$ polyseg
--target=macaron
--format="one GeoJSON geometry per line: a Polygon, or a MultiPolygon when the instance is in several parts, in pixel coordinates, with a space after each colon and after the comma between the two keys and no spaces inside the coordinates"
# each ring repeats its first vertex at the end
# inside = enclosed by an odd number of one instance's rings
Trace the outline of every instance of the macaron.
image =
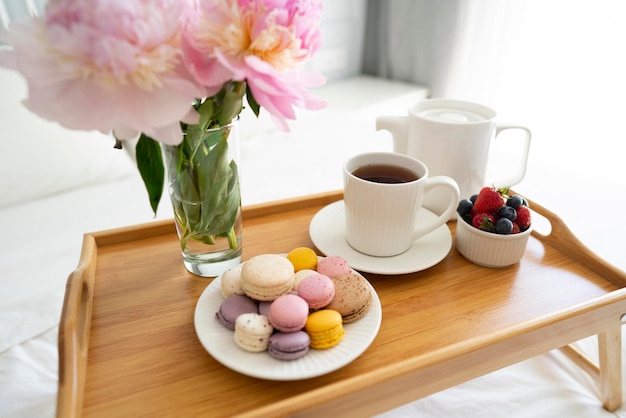
{"type": "Polygon", "coordinates": [[[325,307],[333,300],[335,293],[334,284],[333,280],[323,274],[315,273],[304,278],[299,284],[297,289],[298,295],[308,303],[310,309],[319,309],[325,307]]]}
{"type": "Polygon", "coordinates": [[[299,284],[303,279],[309,275],[316,274],[317,274],[317,270],[306,269],[296,271],[293,286],[293,290],[297,291],[297,288],[299,284]]]}
{"type": "Polygon", "coordinates": [[[246,295],[256,300],[263,301],[271,301],[283,295],[288,293],[292,290],[295,274],[294,268],[292,264],[286,257],[276,254],[263,254],[252,257],[244,263],[241,272],[242,289],[246,295]]]}
{"type": "Polygon", "coordinates": [[[235,330],[235,323],[237,318],[244,313],[258,313],[258,303],[245,295],[232,295],[225,299],[220,305],[219,309],[216,313],[216,318],[222,325],[231,330],[235,330]]]}
{"type": "Polygon", "coordinates": [[[351,273],[352,271],[347,261],[343,257],[335,255],[331,255],[321,259],[318,261],[318,265],[316,271],[321,274],[325,275],[331,278],[333,278],[338,275],[351,273]]]}
{"type": "Polygon", "coordinates": [[[268,352],[270,356],[279,360],[293,360],[301,358],[308,353],[310,346],[310,337],[305,331],[298,331],[297,332],[287,333],[277,332],[271,335],[269,339],[268,352]]]}
{"type": "Polygon", "coordinates": [[[258,313],[267,317],[269,316],[269,308],[271,305],[272,301],[261,301],[260,303],[259,301],[259,306],[258,313]]]}
{"type": "Polygon", "coordinates": [[[338,275],[332,279],[335,290],[335,295],[332,301],[327,306],[328,309],[332,309],[338,311],[342,316],[343,323],[350,323],[359,319],[365,315],[371,307],[372,301],[372,295],[370,287],[366,279],[361,275],[354,273],[338,275]]]}
{"type": "Polygon", "coordinates": [[[246,351],[253,352],[261,352],[266,350],[269,343],[269,337],[273,334],[273,329],[267,317],[254,313],[246,313],[239,316],[236,321],[235,326],[234,339],[237,346],[246,351]]]}
{"type": "Polygon", "coordinates": [[[311,348],[318,349],[324,349],[333,347],[339,343],[343,338],[345,333],[342,323],[342,318],[340,313],[334,310],[328,309],[321,309],[310,314],[305,325],[305,329],[311,340],[311,348]]]}
{"type": "Polygon", "coordinates": [[[242,288],[241,281],[241,265],[230,269],[224,272],[221,277],[221,283],[220,283],[222,295],[226,298],[233,295],[243,295],[245,294],[242,288]]]}
{"type": "Polygon", "coordinates": [[[304,299],[297,295],[293,294],[288,294],[279,297],[270,304],[268,318],[272,326],[279,331],[287,333],[291,332],[295,332],[303,329],[306,323],[309,312],[309,305],[304,299]]]}
{"type": "Polygon", "coordinates": [[[318,263],[318,259],[317,255],[313,249],[306,247],[297,247],[290,251],[287,255],[287,259],[290,260],[293,265],[296,272],[306,269],[315,270],[318,263]]]}

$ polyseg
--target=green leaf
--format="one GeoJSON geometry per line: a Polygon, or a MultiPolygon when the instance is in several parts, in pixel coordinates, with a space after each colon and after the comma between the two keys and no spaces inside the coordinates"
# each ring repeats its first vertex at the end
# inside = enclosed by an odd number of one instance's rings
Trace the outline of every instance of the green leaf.
{"type": "Polygon", "coordinates": [[[212,119],[214,119],[214,104],[211,99],[207,99],[199,108],[198,111],[200,115],[199,119],[199,123],[196,125],[203,130],[210,126],[209,125],[212,119]]]}
{"type": "Polygon", "coordinates": [[[246,95],[247,101],[251,109],[258,118],[260,111],[261,107],[260,106],[256,101],[251,90],[250,91],[249,85],[246,85],[246,95]]]}
{"type": "Polygon", "coordinates": [[[160,146],[158,142],[142,133],[136,146],[136,153],[137,165],[147,191],[151,207],[155,215],[161,198],[164,184],[164,168],[160,146]]]}
{"type": "Polygon", "coordinates": [[[234,91],[225,91],[223,98],[223,103],[219,111],[216,116],[217,122],[220,126],[224,126],[230,124],[235,117],[240,114],[243,108],[243,101],[242,94],[236,90],[234,91]]]}
{"type": "MultiPolygon", "coordinates": [[[[175,179],[172,184],[175,196],[172,200],[181,238],[181,248],[185,249],[190,239],[201,241],[208,244],[216,244],[215,237],[227,237],[231,248],[236,248],[237,240],[233,228],[238,215],[241,201],[237,167],[235,161],[229,161],[228,150],[228,137],[231,129],[225,127],[220,130],[203,131],[189,125],[183,142],[177,147],[178,161],[172,166],[176,168],[175,179]]],[[[170,158],[176,154],[169,153],[170,158]]]]}
{"type": "Polygon", "coordinates": [[[202,225],[201,229],[205,230],[210,234],[220,234],[228,231],[231,225],[225,225],[223,222],[223,213],[229,209],[228,194],[228,186],[233,174],[228,159],[228,145],[225,137],[205,156],[205,161],[198,168],[198,189],[203,203],[202,207],[205,212],[202,215],[202,225]]]}
{"type": "Polygon", "coordinates": [[[184,249],[189,238],[198,233],[197,226],[200,222],[202,215],[200,205],[197,204],[199,195],[195,185],[193,169],[190,167],[177,173],[178,190],[181,194],[174,199],[175,207],[175,215],[183,229],[181,236],[181,246],[184,249]]]}
{"type": "Polygon", "coordinates": [[[208,132],[205,130],[196,129],[195,127],[187,130],[183,143],[185,146],[185,156],[189,162],[193,162],[193,164],[197,164],[202,161],[209,151],[212,148],[221,140],[222,134],[220,131],[212,131],[208,132]]]}

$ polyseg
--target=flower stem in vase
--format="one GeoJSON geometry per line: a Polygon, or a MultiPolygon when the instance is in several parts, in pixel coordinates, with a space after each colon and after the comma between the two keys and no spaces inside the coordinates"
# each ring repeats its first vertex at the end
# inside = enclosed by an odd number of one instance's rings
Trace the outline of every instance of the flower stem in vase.
{"type": "Polygon", "coordinates": [[[237,260],[227,264],[238,264],[241,257],[241,200],[236,152],[230,152],[229,143],[237,140],[237,122],[227,125],[210,129],[202,129],[196,125],[187,127],[182,143],[177,146],[164,146],[169,183],[169,190],[184,260],[193,264],[192,270],[197,269],[199,264],[211,264],[216,260],[221,264],[233,259],[237,260]]]}

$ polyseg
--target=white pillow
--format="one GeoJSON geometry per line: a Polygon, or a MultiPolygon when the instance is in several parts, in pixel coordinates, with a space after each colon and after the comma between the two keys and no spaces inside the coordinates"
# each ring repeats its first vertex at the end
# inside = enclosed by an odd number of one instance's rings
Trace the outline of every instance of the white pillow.
{"type": "Polygon", "coordinates": [[[139,175],[135,165],[127,153],[113,148],[114,142],[112,137],[96,131],[75,131],[66,129],[54,122],[44,120],[26,109],[21,102],[27,96],[27,85],[21,74],[0,67],[0,207],[19,204],[23,202],[100,182],[110,181],[131,175],[139,175]]]}

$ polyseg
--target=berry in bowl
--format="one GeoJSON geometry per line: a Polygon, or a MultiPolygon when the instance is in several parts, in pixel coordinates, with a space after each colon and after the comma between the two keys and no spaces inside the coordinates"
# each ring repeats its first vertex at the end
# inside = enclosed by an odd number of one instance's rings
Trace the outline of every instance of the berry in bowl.
{"type": "Polygon", "coordinates": [[[527,201],[519,195],[509,195],[509,189],[498,189],[494,187],[483,187],[478,194],[474,195],[468,199],[462,199],[457,208],[456,248],[465,258],[476,264],[488,267],[499,268],[508,266],[519,262],[524,254],[527,242],[532,229],[531,220],[531,214],[527,201]]]}

